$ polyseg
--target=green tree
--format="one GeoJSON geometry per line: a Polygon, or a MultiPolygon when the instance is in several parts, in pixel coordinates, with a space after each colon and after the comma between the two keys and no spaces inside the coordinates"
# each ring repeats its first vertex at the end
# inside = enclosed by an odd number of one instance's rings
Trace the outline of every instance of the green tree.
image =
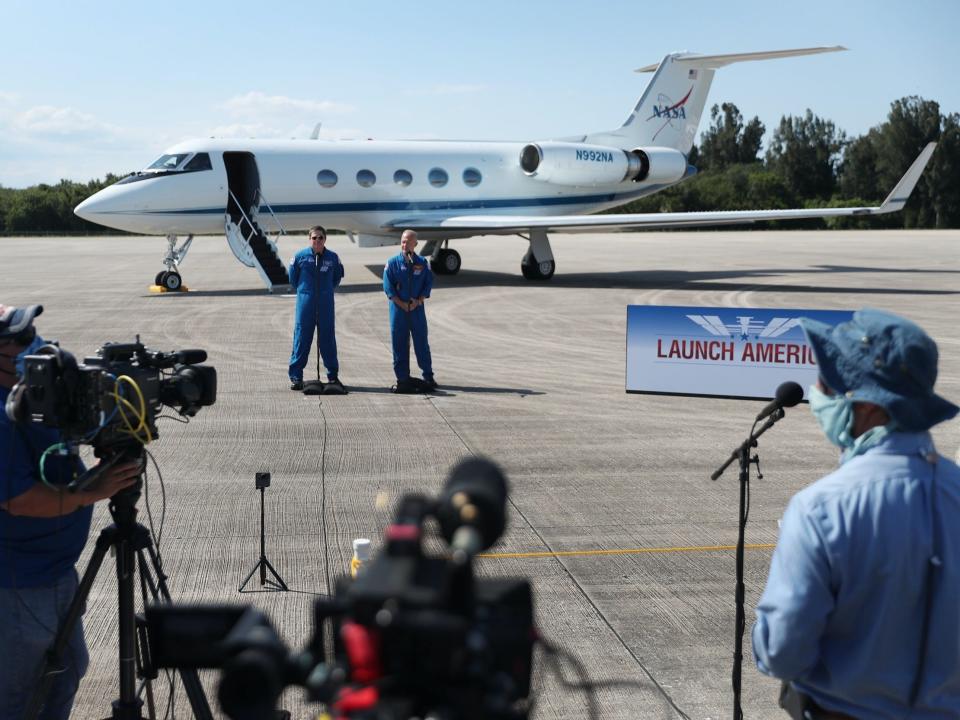
{"type": "Polygon", "coordinates": [[[840,192],[845,204],[855,199],[876,203],[887,195],[928,142],[938,141],[938,147],[903,212],[870,221],[870,227],[960,227],[960,213],[956,188],[960,178],[960,147],[958,141],[958,119],[956,114],[943,116],[936,102],[913,96],[893,101],[887,120],[849,143],[845,151],[841,169],[840,192]]]}
{"type": "Polygon", "coordinates": [[[953,113],[942,118],[942,122],[939,143],[928,169],[929,177],[928,186],[931,191],[931,198],[935,228],[960,227],[960,152],[960,115],[953,113]]]}
{"type": "MultiPolygon", "coordinates": [[[[883,188],[892,188],[926,144],[939,138],[941,117],[938,103],[913,96],[909,96],[893,102],[887,119],[878,138],[878,152],[877,169],[878,181],[883,188]]],[[[910,202],[904,210],[904,227],[935,227],[936,221],[933,197],[938,190],[930,185],[933,180],[929,167],[918,183],[910,202]]]]}
{"type": "Polygon", "coordinates": [[[724,103],[719,106],[715,104],[711,109],[711,125],[704,131],[699,152],[700,166],[704,169],[721,169],[734,164],[757,162],[765,127],[756,116],[745,126],[739,108],[734,103],[724,103]]]}
{"type": "Polygon", "coordinates": [[[6,217],[8,213],[8,209],[15,191],[0,186],[0,232],[6,231],[6,217]]]}
{"type": "Polygon", "coordinates": [[[836,171],[840,154],[845,142],[845,132],[837,130],[833,122],[814,115],[808,108],[803,117],[786,116],[782,117],[778,128],[774,131],[772,140],[766,155],[767,166],[781,177],[792,193],[801,198],[829,199],[833,195],[836,185],[836,171]]]}
{"type": "Polygon", "coordinates": [[[879,202],[889,190],[882,190],[877,175],[877,167],[880,129],[874,127],[865,135],[855,138],[847,144],[839,170],[841,195],[846,198],[861,198],[866,200],[879,202]]]}

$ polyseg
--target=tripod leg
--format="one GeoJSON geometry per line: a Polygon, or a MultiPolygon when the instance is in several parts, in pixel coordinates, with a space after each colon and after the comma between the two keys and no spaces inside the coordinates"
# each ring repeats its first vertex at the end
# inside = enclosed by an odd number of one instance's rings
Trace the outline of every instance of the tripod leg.
{"type": "Polygon", "coordinates": [[[243,592],[245,588],[256,572],[260,569],[261,575],[261,585],[265,584],[265,580],[263,578],[263,560],[260,560],[251,570],[245,578],[240,584],[238,588],[238,592],[243,592]]]}
{"type": "Polygon", "coordinates": [[[270,562],[264,557],[262,560],[263,565],[268,569],[275,579],[281,588],[285,591],[289,590],[289,589],[283,580],[279,575],[270,562]]]}
{"type": "Polygon", "coordinates": [[[137,680],[136,663],[137,658],[134,587],[134,577],[136,570],[136,553],[131,537],[125,537],[117,544],[116,567],[118,587],[119,620],[118,624],[120,697],[114,706],[114,717],[124,717],[139,718],[142,702],[137,695],[136,678],[137,680]]]}
{"type": "Polygon", "coordinates": [[[82,614],[93,582],[105,556],[107,549],[112,545],[112,536],[105,530],[101,534],[63,622],[58,629],[56,636],[44,659],[38,680],[31,695],[24,716],[25,720],[33,720],[38,717],[49,692],[53,677],[53,671],[60,665],[60,660],[78,620],[82,614]]]}
{"type": "MultiPolygon", "coordinates": [[[[195,720],[213,720],[213,715],[198,675],[196,670],[180,669],[179,672],[194,715],[195,720]]],[[[145,562],[141,567],[149,574],[151,566],[155,577],[155,583],[149,582],[150,588],[155,590],[153,601],[161,601],[169,604],[172,600],[166,582],[159,556],[152,543],[148,541],[146,546],[150,559],[150,567],[145,562]]]]}

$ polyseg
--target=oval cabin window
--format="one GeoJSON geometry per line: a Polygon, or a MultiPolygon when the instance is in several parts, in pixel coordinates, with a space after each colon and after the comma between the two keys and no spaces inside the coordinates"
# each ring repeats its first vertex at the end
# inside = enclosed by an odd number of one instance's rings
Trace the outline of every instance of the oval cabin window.
{"type": "Polygon", "coordinates": [[[463,176],[463,183],[469,187],[476,187],[481,183],[482,177],[480,171],[472,167],[464,169],[463,176]]]}
{"type": "Polygon", "coordinates": [[[328,169],[320,171],[317,175],[317,181],[321,187],[328,188],[334,187],[338,181],[338,177],[336,173],[328,169]]]}

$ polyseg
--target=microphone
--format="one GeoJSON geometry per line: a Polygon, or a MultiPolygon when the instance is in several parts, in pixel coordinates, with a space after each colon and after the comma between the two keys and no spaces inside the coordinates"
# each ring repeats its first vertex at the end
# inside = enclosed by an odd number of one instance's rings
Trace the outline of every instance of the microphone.
{"type": "Polygon", "coordinates": [[[763,420],[777,411],[787,407],[792,407],[798,404],[803,398],[804,392],[802,387],[797,383],[793,381],[788,381],[779,385],[776,390],[774,399],[766,405],[756,417],[756,422],[763,420]]]}
{"type": "Polygon", "coordinates": [[[186,349],[175,352],[173,355],[174,360],[179,363],[189,365],[201,363],[207,360],[208,355],[206,351],[202,349],[186,349]]]}
{"type": "Polygon", "coordinates": [[[470,458],[459,463],[452,471],[438,502],[436,514],[442,534],[450,545],[455,558],[468,559],[492,546],[504,531],[506,521],[507,481],[498,467],[489,461],[481,458],[470,458]]]}

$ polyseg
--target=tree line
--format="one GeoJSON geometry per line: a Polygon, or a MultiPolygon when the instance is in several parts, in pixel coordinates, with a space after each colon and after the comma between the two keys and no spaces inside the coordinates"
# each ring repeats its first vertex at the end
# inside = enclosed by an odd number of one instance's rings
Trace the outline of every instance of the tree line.
{"type": "Polygon", "coordinates": [[[92,180],[84,184],[64,179],[55,185],[41,184],[22,189],[0,188],[0,233],[7,234],[56,233],[81,233],[104,234],[116,232],[77,217],[73,212],[74,208],[92,194],[118,181],[121,177],[109,172],[103,180],[92,180]]]}
{"type": "Polygon", "coordinates": [[[757,116],[745,122],[737,106],[729,102],[711,107],[711,123],[690,153],[690,162],[700,171],[694,178],[624,206],[614,212],[668,212],[852,206],[872,206],[880,204],[929,141],[938,141],[937,148],[903,212],[871,217],[849,217],[770,223],[780,227],[889,228],[960,228],[960,114],[943,114],[937,102],[911,96],[893,102],[886,121],[855,138],[850,138],[832,122],[808,111],[802,116],[783,116],[762,158],[760,152],[766,129],[757,116]]]}
{"type": "MultiPolygon", "coordinates": [[[[911,96],[893,102],[887,120],[862,135],[851,139],[832,122],[808,111],[802,116],[782,116],[763,157],[760,153],[766,129],[757,116],[746,122],[733,102],[712,106],[710,126],[703,132],[700,145],[692,148],[689,161],[701,171],[694,178],[616,209],[612,212],[664,212],[878,205],[929,141],[940,143],[903,212],[873,217],[852,217],[779,223],[782,227],[891,228],[960,228],[960,114],[943,114],[937,102],[911,96]]],[[[57,185],[40,184],[23,189],[0,188],[0,234],[112,232],[75,216],[72,208],[91,195],[121,178],[109,173],[104,179],[80,183],[62,179],[57,185]]]]}

